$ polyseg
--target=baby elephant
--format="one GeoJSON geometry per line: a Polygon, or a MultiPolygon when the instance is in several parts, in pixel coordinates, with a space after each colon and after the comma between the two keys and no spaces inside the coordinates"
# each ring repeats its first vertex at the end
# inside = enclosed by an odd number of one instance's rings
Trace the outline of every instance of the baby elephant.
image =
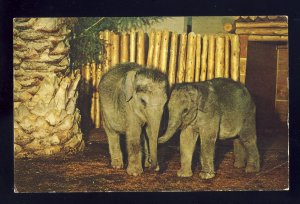
{"type": "Polygon", "coordinates": [[[180,142],[181,168],[176,174],[181,177],[187,177],[192,176],[192,172],[191,167],[192,157],[197,139],[200,134],[201,152],[200,158],[202,169],[200,176],[203,179],[209,179],[215,177],[214,164],[215,143],[217,138],[222,139],[231,138],[240,135],[234,142],[234,151],[235,159],[234,166],[238,168],[245,167],[246,174],[247,173],[260,171],[259,156],[256,141],[256,107],[247,89],[241,84],[228,79],[217,78],[209,81],[197,83],[188,83],[178,84],[173,88],[168,105],[169,113],[169,121],[167,130],[163,137],[158,138],[159,143],[163,143],[167,141],[171,138],[178,128],[181,128],[180,142]]]}
{"type": "Polygon", "coordinates": [[[168,82],[166,76],[158,70],[146,68],[134,63],[127,63],[125,64],[120,64],[114,67],[102,77],[99,87],[100,93],[100,102],[103,120],[103,125],[108,139],[109,149],[111,160],[111,164],[113,168],[121,168],[124,166],[122,153],[120,146],[120,135],[126,135],[126,144],[128,156],[127,174],[135,176],[139,175],[143,172],[142,163],[141,136],[142,130],[145,126],[147,138],[143,140],[145,152],[145,167],[150,167],[154,169],[158,169],[157,158],[157,146],[160,123],[167,97],[168,82]]]}

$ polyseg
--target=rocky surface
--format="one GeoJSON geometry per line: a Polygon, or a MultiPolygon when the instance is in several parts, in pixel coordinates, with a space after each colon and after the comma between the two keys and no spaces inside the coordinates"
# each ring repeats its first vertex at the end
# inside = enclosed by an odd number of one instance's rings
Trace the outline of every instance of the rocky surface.
{"type": "Polygon", "coordinates": [[[77,86],[81,76],[79,72],[72,72],[68,71],[69,61],[69,46],[67,36],[70,31],[64,23],[63,18],[14,18],[13,42],[14,52],[13,56],[14,72],[14,149],[16,158],[29,157],[35,157],[55,155],[63,153],[73,153],[84,149],[84,144],[79,126],[81,118],[79,111],[76,107],[76,100],[78,96],[77,86]]]}

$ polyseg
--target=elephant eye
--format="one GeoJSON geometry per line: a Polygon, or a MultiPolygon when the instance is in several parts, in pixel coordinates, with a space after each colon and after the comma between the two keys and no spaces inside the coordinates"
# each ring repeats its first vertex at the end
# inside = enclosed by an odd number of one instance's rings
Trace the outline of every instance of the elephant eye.
{"type": "Polygon", "coordinates": [[[146,106],[146,101],[145,100],[141,98],[140,100],[143,105],[146,106]]]}
{"type": "Polygon", "coordinates": [[[186,108],[183,110],[183,114],[186,114],[188,112],[188,108],[186,108]]]}

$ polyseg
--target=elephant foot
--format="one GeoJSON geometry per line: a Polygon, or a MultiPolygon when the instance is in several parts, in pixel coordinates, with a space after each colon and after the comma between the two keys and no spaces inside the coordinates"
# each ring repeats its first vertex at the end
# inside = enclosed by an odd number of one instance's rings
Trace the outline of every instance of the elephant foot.
{"type": "Polygon", "coordinates": [[[248,164],[245,169],[245,172],[248,173],[256,173],[260,171],[260,169],[258,165],[252,164],[248,164]]]}
{"type": "Polygon", "coordinates": [[[180,177],[191,177],[193,174],[191,168],[190,170],[186,170],[181,168],[181,169],[177,171],[177,176],[180,177]]]}
{"type": "Polygon", "coordinates": [[[151,164],[151,165],[150,169],[155,171],[159,171],[160,169],[159,165],[158,164],[157,162],[156,165],[151,164]]]}
{"type": "Polygon", "coordinates": [[[150,161],[147,159],[146,158],[144,164],[145,168],[150,168],[151,166],[151,161],[150,161]]]}
{"type": "Polygon", "coordinates": [[[246,166],[245,161],[236,160],[234,163],[234,167],[237,168],[242,168],[246,166]]]}
{"type": "Polygon", "coordinates": [[[113,159],[111,162],[111,166],[115,169],[119,169],[123,168],[124,165],[122,160],[120,159],[113,159]]]}
{"type": "Polygon", "coordinates": [[[141,167],[135,167],[137,166],[133,167],[129,166],[127,168],[127,173],[132,176],[138,176],[142,174],[143,170],[141,167]]]}
{"type": "Polygon", "coordinates": [[[210,179],[214,177],[215,177],[215,173],[211,172],[200,172],[199,177],[200,175],[201,179],[210,179]]]}
{"type": "Polygon", "coordinates": [[[158,162],[156,166],[152,166],[151,159],[147,159],[149,160],[145,160],[144,166],[146,167],[144,168],[149,168],[154,170],[155,171],[160,171],[160,165],[159,167],[158,162]]]}

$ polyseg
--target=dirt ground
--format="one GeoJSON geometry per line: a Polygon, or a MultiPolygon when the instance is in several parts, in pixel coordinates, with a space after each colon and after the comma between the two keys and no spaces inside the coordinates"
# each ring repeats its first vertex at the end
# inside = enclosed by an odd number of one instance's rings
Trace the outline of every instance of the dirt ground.
{"type": "Polygon", "coordinates": [[[180,167],[179,144],[179,137],[173,137],[168,143],[159,146],[158,152],[161,171],[155,172],[145,169],[143,174],[138,177],[134,177],[127,175],[125,169],[116,170],[111,168],[109,164],[110,163],[107,143],[105,134],[102,130],[94,129],[86,140],[86,146],[85,151],[76,155],[60,158],[36,159],[21,159],[15,160],[15,192],[91,192],[114,191],[140,191],[144,192],[153,191],[208,191],[231,190],[281,190],[288,189],[288,165],[288,141],[287,130],[262,130],[258,131],[258,145],[261,157],[261,172],[253,174],[246,174],[243,169],[238,169],[233,167],[234,157],[233,158],[232,140],[218,141],[217,146],[215,159],[216,177],[210,180],[202,180],[199,176],[200,169],[199,164],[199,147],[197,147],[193,160],[193,169],[194,175],[189,178],[180,178],[176,176],[176,172],[180,167]]]}

